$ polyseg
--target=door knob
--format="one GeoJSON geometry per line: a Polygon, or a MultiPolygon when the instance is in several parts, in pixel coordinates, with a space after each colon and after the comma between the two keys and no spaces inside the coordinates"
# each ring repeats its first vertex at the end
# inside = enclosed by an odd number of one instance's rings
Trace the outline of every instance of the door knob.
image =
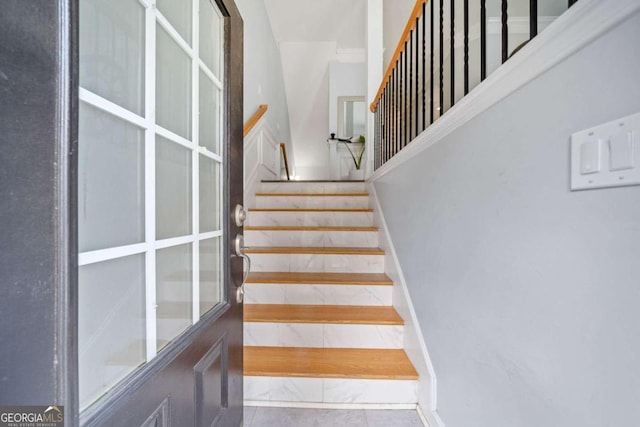
{"type": "Polygon", "coordinates": [[[242,205],[239,204],[235,206],[234,213],[234,218],[236,226],[239,227],[243,226],[243,225],[246,220],[247,214],[245,210],[242,205]]]}

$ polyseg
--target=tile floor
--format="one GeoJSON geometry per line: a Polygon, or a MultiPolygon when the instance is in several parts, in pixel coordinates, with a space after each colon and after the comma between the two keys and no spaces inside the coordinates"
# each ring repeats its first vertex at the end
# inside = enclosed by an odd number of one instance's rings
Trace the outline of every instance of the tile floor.
{"type": "Polygon", "coordinates": [[[244,427],[331,427],[335,426],[354,427],[424,427],[416,411],[412,410],[337,410],[315,409],[258,407],[244,406],[244,427]]]}

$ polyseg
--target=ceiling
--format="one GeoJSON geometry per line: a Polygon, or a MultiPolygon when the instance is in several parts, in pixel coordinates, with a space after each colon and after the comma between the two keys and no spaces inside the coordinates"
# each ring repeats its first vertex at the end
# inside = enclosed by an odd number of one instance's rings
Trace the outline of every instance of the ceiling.
{"type": "Polygon", "coordinates": [[[275,38],[278,43],[287,42],[321,42],[336,41],[338,49],[364,49],[366,45],[366,10],[367,0],[264,0],[275,38]]]}

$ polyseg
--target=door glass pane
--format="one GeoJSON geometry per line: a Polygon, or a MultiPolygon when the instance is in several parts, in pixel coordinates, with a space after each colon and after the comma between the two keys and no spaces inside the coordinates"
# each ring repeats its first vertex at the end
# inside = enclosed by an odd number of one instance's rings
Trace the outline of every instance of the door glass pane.
{"type": "Polygon", "coordinates": [[[209,78],[200,70],[199,87],[199,145],[204,146],[210,151],[219,154],[220,139],[219,130],[219,111],[220,91],[209,78]]]}
{"type": "Polygon", "coordinates": [[[79,250],[82,252],[137,243],[144,241],[144,134],[143,130],[108,113],[81,102],[79,114],[79,200],[78,204],[79,238],[79,250]]]}
{"type": "Polygon", "coordinates": [[[200,156],[199,185],[200,209],[199,213],[200,221],[200,233],[219,230],[220,227],[219,222],[220,209],[219,196],[219,164],[215,161],[202,155],[200,156]]]}
{"type": "Polygon", "coordinates": [[[191,150],[159,136],[156,136],[156,229],[157,239],[163,239],[192,234],[192,219],[191,150]]]}
{"type": "Polygon", "coordinates": [[[80,86],[140,115],[144,115],[144,9],[138,1],[126,0],[107,1],[101,0],[82,0],[80,4],[80,86]]]}
{"type": "Polygon", "coordinates": [[[214,7],[209,0],[200,0],[199,44],[200,48],[200,57],[207,67],[213,72],[216,77],[220,78],[220,68],[222,53],[222,19],[214,7]]]}
{"type": "Polygon", "coordinates": [[[185,1],[171,0],[157,0],[157,5],[158,9],[185,41],[189,44],[191,44],[192,22],[192,1],[190,0],[185,1]]]}
{"type": "Polygon", "coordinates": [[[157,251],[156,270],[157,332],[157,350],[161,349],[192,324],[192,244],[186,244],[159,250],[157,251]]]}
{"type": "Polygon", "coordinates": [[[136,255],[79,267],[79,383],[80,407],[85,408],[138,366],[145,362],[145,276],[144,255],[136,255]]]}
{"type": "Polygon", "coordinates": [[[200,315],[203,316],[222,300],[221,289],[221,280],[220,237],[200,241],[200,315]]]}
{"type": "Polygon", "coordinates": [[[157,123],[163,127],[187,139],[191,139],[191,62],[188,56],[160,25],[157,25],[157,56],[156,63],[157,67],[156,88],[156,111],[157,123]]]}

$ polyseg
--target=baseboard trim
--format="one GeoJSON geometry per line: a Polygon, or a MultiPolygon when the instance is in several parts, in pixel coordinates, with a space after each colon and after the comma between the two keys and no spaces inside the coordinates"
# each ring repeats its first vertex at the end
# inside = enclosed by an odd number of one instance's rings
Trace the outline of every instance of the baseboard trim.
{"type": "Polygon", "coordinates": [[[445,427],[444,423],[436,411],[429,411],[425,413],[419,404],[416,409],[419,416],[425,427],[445,427]]]}

